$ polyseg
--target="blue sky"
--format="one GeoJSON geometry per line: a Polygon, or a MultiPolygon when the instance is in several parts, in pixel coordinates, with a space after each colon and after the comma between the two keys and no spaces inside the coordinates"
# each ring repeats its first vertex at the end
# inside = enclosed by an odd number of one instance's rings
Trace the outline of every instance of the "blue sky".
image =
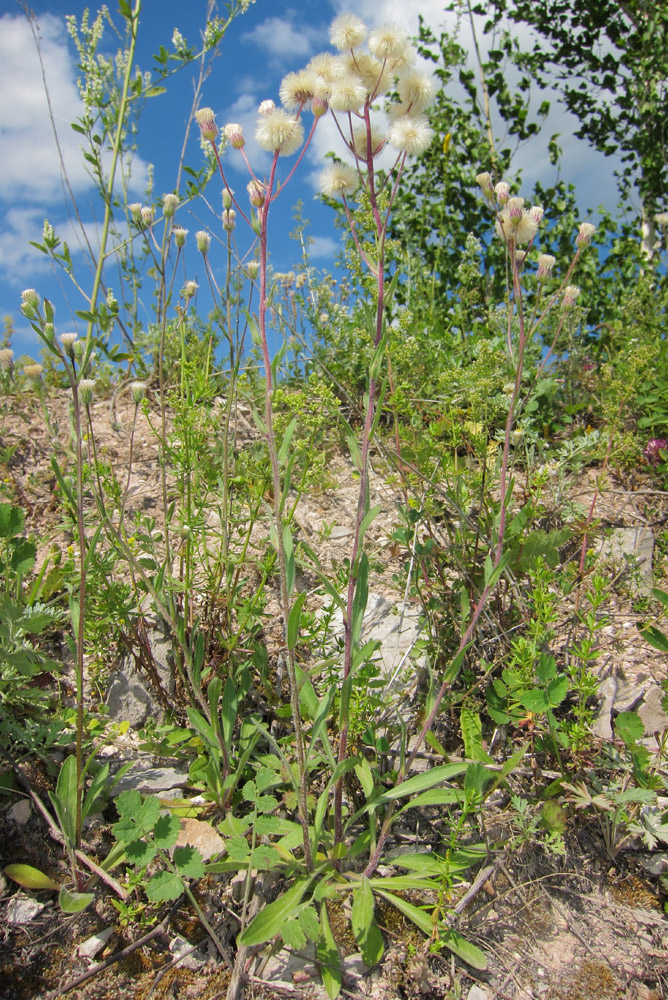
{"type": "MultiPolygon", "coordinates": [[[[76,267],[82,264],[77,237],[65,205],[59,167],[34,40],[18,2],[0,0],[0,317],[11,316],[15,326],[14,350],[38,356],[39,342],[18,309],[21,289],[32,286],[55,303],[58,332],[78,328],[73,312],[86,306],[68,279],[54,273],[45,257],[28,245],[31,240],[39,240],[47,217],[71,247],[76,267]]],[[[231,26],[203,88],[201,104],[215,109],[218,122],[240,121],[251,136],[259,102],[266,97],[278,101],[279,82],[287,72],[301,68],[315,53],[330,48],[326,31],[334,15],[353,8],[371,27],[388,21],[401,24],[411,34],[416,33],[419,11],[437,32],[441,25],[455,26],[451,16],[447,23],[438,0],[354,0],[296,0],[292,3],[258,0],[231,26]]],[[[93,240],[103,214],[80,155],[79,138],[68,125],[82,112],[77,89],[76,54],[65,30],[65,14],[80,16],[87,5],[79,0],[37,0],[31,4],[39,24],[42,58],[60,142],[81,217],[93,240]]],[[[317,201],[317,178],[327,151],[336,146],[336,134],[328,116],[319,123],[315,139],[296,176],[272,210],[272,263],[276,271],[286,271],[299,264],[300,248],[286,236],[293,229],[292,208],[301,198],[314,242],[310,252],[314,266],[331,267],[340,241],[331,213],[317,201]]],[[[167,93],[148,102],[142,122],[132,182],[132,198],[144,202],[147,180],[153,172],[155,198],[172,189],[192,98],[193,74],[187,69],[169,83],[167,93]]],[[[572,138],[573,122],[555,107],[543,138],[518,151],[516,162],[523,167],[527,185],[539,175],[545,183],[553,179],[545,148],[551,132],[561,132],[564,151],[563,176],[577,186],[584,217],[599,204],[615,205],[614,165],[572,138]]],[[[204,22],[206,0],[144,0],[138,55],[141,67],[150,68],[153,54],[162,44],[170,51],[175,27],[194,46],[204,22]]],[[[220,233],[220,186],[214,180],[207,194],[208,202],[181,208],[176,220],[192,233],[204,227],[220,233]]],[[[248,179],[240,157],[229,151],[229,183],[239,193],[248,179]]],[[[203,162],[196,129],[192,132],[185,162],[197,168],[203,162]]],[[[247,148],[257,173],[261,174],[268,157],[250,141],[247,148]]],[[[187,276],[204,283],[201,262],[193,247],[187,276]]],[[[242,253],[251,245],[251,236],[239,226],[234,236],[242,253]]],[[[112,37],[103,48],[110,53],[117,47],[112,37]]],[[[460,40],[467,45],[465,30],[460,40]]]]}

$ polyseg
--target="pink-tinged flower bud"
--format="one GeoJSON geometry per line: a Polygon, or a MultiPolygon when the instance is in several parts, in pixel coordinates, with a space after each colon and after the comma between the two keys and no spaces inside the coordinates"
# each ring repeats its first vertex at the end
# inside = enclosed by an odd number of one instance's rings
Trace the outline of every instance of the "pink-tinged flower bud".
{"type": "Polygon", "coordinates": [[[274,111],[276,106],[274,101],[270,99],[266,99],[261,102],[258,109],[259,113],[266,115],[270,114],[274,111]]]}
{"type": "Polygon", "coordinates": [[[233,192],[229,188],[225,187],[222,192],[222,197],[223,207],[226,211],[232,208],[233,202],[233,192]]]}
{"type": "Polygon", "coordinates": [[[564,289],[562,303],[562,309],[569,309],[573,307],[581,292],[580,288],[573,285],[569,285],[564,289]]]}
{"type": "Polygon", "coordinates": [[[553,268],[556,262],[556,258],[554,256],[547,254],[541,254],[538,258],[538,268],[536,276],[538,281],[546,281],[551,277],[553,268]]]}
{"type": "Polygon", "coordinates": [[[194,297],[197,291],[199,286],[195,281],[190,280],[185,283],[182,294],[185,299],[189,300],[194,297]]]}
{"type": "Polygon", "coordinates": [[[236,223],[235,221],[236,217],[236,213],[234,209],[224,209],[222,215],[222,221],[223,229],[227,232],[231,232],[235,229],[236,223]]]}
{"type": "Polygon", "coordinates": [[[174,227],[172,230],[172,234],[174,238],[177,248],[181,248],[184,247],[188,230],[182,227],[174,227]]]}
{"type": "Polygon", "coordinates": [[[170,218],[174,215],[175,211],[179,204],[179,199],[177,195],[173,193],[168,193],[163,196],[163,214],[165,218],[170,218]]]}
{"type": "Polygon", "coordinates": [[[510,188],[507,182],[502,181],[497,183],[494,189],[499,204],[504,205],[507,203],[510,197],[510,188]]]}
{"type": "Polygon", "coordinates": [[[152,225],[154,218],[154,211],[153,206],[144,206],[141,210],[141,221],[142,225],[148,228],[152,225]]]}
{"type": "Polygon", "coordinates": [[[539,225],[542,221],[544,216],[544,210],[542,206],[534,205],[529,210],[530,215],[535,222],[539,225]]]}
{"type": "Polygon", "coordinates": [[[201,108],[195,114],[195,118],[200,128],[201,137],[214,143],[218,135],[218,128],[215,122],[215,114],[211,108],[201,108]]]}
{"type": "Polygon", "coordinates": [[[661,452],[668,452],[668,440],[661,438],[652,438],[648,443],[643,451],[643,456],[651,465],[655,466],[668,459],[668,456],[662,457],[661,452]]]}
{"type": "Polygon", "coordinates": [[[224,132],[227,140],[232,147],[236,149],[240,149],[244,147],[245,143],[245,139],[241,125],[236,123],[229,123],[224,126],[224,132]]]}
{"type": "Polygon", "coordinates": [[[327,100],[319,96],[314,96],[311,103],[311,110],[315,118],[318,119],[327,113],[329,106],[327,100]]]}
{"type": "Polygon", "coordinates": [[[575,242],[577,247],[583,247],[589,244],[593,235],[597,229],[592,223],[580,223],[579,230],[575,242]]]}
{"type": "Polygon", "coordinates": [[[196,242],[198,251],[203,254],[207,254],[210,248],[211,238],[210,234],[206,231],[198,231],[195,235],[196,242]]]}
{"type": "Polygon", "coordinates": [[[137,225],[141,225],[142,221],[142,207],[141,203],[132,203],[128,205],[128,210],[131,216],[132,221],[137,225]]]}
{"type": "Polygon", "coordinates": [[[485,171],[477,175],[475,179],[478,184],[485,195],[486,196],[493,196],[494,190],[490,173],[485,171]]]}
{"type": "Polygon", "coordinates": [[[511,223],[516,224],[522,219],[524,204],[524,198],[517,196],[509,198],[507,205],[508,216],[511,223]]]}
{"type": "Polygon", "coordinates": [[[251,205],[256,208],[263,207],[266,198],[264,186],[258,181],[252,180],[247,184],[247,189],[251,205]]]}
{"type": "Polygon", "coordinates": [[[92,401],[94,388],[96,381],[95,379],[81,379],[78,384],[79,396],[81,403],[87,407],[92,401]]]}
{"type": "Polygon", "coordinates": [[[524,264],[527,255],[526,251],[516,250],[515,253],[515,260],[517,264],[518,270],[521,269],[524,264]]]}
{"type": "Polygon", "coordinates": [[[249,276],[253,281],[256,277],[259,269],[259,261],[255,260],[250,260],[247,265],[247,271],[249,276]]]}

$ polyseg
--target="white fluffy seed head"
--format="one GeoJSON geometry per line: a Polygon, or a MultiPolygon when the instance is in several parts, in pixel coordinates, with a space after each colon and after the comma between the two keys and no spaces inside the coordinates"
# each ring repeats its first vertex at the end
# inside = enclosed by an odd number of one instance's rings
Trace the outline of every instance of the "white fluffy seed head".
{"type": "Polygon", "coordinates": [[[497,234],[508,243],[512,242],[514,246],[529,243],[535,236],[538,230],[538,224],[527,209],[521,209],[519,216],[512,216],[508,206],[499,213],[495,226],[497,234]]]}
{"type": "Polygon", "coordinates": [[[289,111],[297,111],[309,102],[315,95],[318,88],[317,74],[305,69],[298,72],[288,73],[282,80],[279,91],[279,96],[284,107],[289,111]]]}
{"type": "MultiPolygon", "coordinates": [[[[361,126],[353,131],[353,152],[357,158],[363,161],[367,161],[368,147],[368,137],[365,125],[361,126]]],[[[382,148],[386,140],[386,135],[378,129],[372,125],[371,128],[371,146],[372,156],[376,156],[382,148]]]]}
{"type": "Polygon", "coordinates": [[[368,43],[368,47],[371,54],[382,60],[400,59],[404,57],[409,46],[408,40],[402,29],[397,24],[387,24],[370,32],[368,43]]]}
{"type": "Polygon", "coordinates": [[[389,71],[382,61],[377,59],[369,53],[359,52],[344,56],[342,60],[346,73],[357,76],[362,82],[366,89],[367,95],[375,97],[388,91],[391,83],[391,76],[389,71]]]}
{"type": "Polygon", "coordinates": [[[404,153],[410,156],[422,154],[429,146],[433,138],[433,131],[426,117],[422,116],[405,115],[395,120],[390,127],[388,134],[388,143],[400,152],[404,153]]]}
{"type": "Polygon", "coordinates": [[[343,112],[357,112],[365,103],[368,91],[358,76],[348,75],[333,82],[328,106],[334,111],[343,112]]]}
{"type": "Polygon", "coordinates": [[[330,42],[333,46],[341,51],[350,50],[362,45],[367,35],[367,29],[365,24],[358,16],[351,13],[344,13],[335,19],[330,26],[329,33],[330,42]]]}
{"type": "Polygon", "coordinates": [[[413,69],[401,76],[398,82],[398,91],[401,102],[415,111],[422,110],[430,105],[436,93],[436,85],[434,79],[426,73],[413,69]]]}
{"type": "Polygon", "coordinates": [[[280,155],[291,155],[301,146],[304,136],[303,124],[281,109],[274,109],[271,113],[261,115],[256,122],[255,138],[262,149],[273,153],[278,151],[280,155]]]}
{"type": "Polygon", "coordinates": [[[359,187],[359,177],[357,171],[352,167],[346,164],[331,164],[320,174],[319,183],[321,192],[328,197],[351,194],[359,187]]]}

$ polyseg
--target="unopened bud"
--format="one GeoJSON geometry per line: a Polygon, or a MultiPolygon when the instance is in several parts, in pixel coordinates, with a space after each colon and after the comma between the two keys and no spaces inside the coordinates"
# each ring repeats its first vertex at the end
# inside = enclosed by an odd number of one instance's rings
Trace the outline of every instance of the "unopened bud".
{"type": "Polygon", "coordinates": [[[179,204],[179,200],[178,196],[172,193],[168,193],[163,196],[163,214],[165,218],[169,218],[173,216],[175,211],[179,204]]]}
{"type": "Polygon", "coordinates": [[[197,247],[198,251],[203,254],[207,254],[210,248],[211,238],[209,233],[205,231],[198,231],[195,235],[197,247]]]}
{"type": "Polygon", "coordinates": [[[79,397],[83,405],[88,406],[92,401],[94,388],[96,380],[92,379],[81,379],[78,384],[79,397]]]}
{"type": "Polygon", "coordinates": [[[128,205],[128,210],[130,213],[133,222],[137,225],[141,225],[142,219],[142,207],[141,203],[132,203],[128,205]]]}
{"type": "Polygon", "coordinates": [[[318,119],[326,114],[328,110],[328,102],[324,98],[317,96],[313,96],[311,103],[311,110],[315,118],[318,119]]]}
{"type": "Polygon", "coordinates": [[[258,208],[265,204],[265,190],[263,185],[259,182],[255,180],[251,180],[247,186],[250,202],[252,206],[258,208]]]}
{"type": "Polygon", "coordinates": [[[136,381],[131,383],[130,389],[132,394],[133,401],[137,406],[141,403],[145,396],[146,390],[146,385],[142,382],[136,381]]]}
{"type": "Polygon", "coordinates": [[[259,261],[255,260],[250,260],[247,265],[247,271],[249,276],[253,281],[256,277],[259,269],[259,261]]]}
{"type": "Polygon", "coordinates": [[[579,230],[575,242],[577,247],[583,247],[589,244],[593,235],[597,229],[592,223],[580,223],[579,230]]]}
{"type": "Polygon", "coordinates": [[[229,188],[225,187],[222,192],[222,200],[224,209],[228,210],[232,207],[233,203],[233,194],[229,188]]]}
{"type": "Polygon", "coordinates": [[[510,195],[510,188],[507,182],[502,181],[497,183],[494,189],[499,204],[504,205],[508,202],[510,195]]]}
{"type": "Polygon", "coordinates": [[[195,281],[190,280],[185,283],[183,290],[183,296],[188,300],[195,296],[199,286],[195,281]]]}
{"type": "Polygon", "coordinates": [[[535,205],[530,208],[529,213],[531,217],[539,226],[542,221],[544,216],[544,210],[542,206],[535,205]]]}
{"type": "Polygon", "coordinates": [[[483,192],[487,196],[491,196],[494,194],[494,190],[490,173],[485,171],[477,175],[475,179],[483,192]]]}
{"type": "Polygon", "coordinates": [[[236,149],[240,149],[244,147],[245,143],[245,139],[242,126],[237,123],[229,123],[224,126],[224,132],[227,140],[232,147],[236,149]]]}
{"type": "Polygon", "coordinates": [[[562,309],[569,309],[573,307],[580,294],[580,288],[573,285],[569,285],[564,289],[562,303],[562,309]]]}
{"type": "Polygon", "coordinates": [[[25,289],[21,294],[21,298],[22,308],[29,308],[31,311],[38,308],[40,304],[40,297],[35,289],[25,289]]]}
{"type": "Polygon", "coordinates": [[[517,196],[508,199],[507,206],[509,220],[513,223],[517,223],[523,218],[524,198],[517,196]]]}
{"type": "Polygon", "coordinates": [[[154,218],[154,211],[153,206],[143,206],[141,209],[141,222],[143,226],[148,227],[152,225],[154,218]]]}
{"type": "Polygon", "coordinates": [[[202,108],[195,113],[195,118],[200,128],[201,138],[214,142],[218,135],[218,128],[215,122],[215,116],[212,108],[202,108]]]}
{"type": "Polygon", "coordinates": [[[74,345],[78,335],[74,332],[68,332],[60,335],[59,339],[63,347],[64,352],[68,357],[73,358],[74,356],[74,345]]]}
{"type": "Polygon", "coordinates": [[[261,102],[258,109],[260,114],[268,115],[272,113],[275,109],[275,105],[274,101],[270,99],[266,99],[261,102]]]}
{"type": "Polygon", "coordinates": [[[185,244],[188,230],[182,227],[174,227],[172,230],[173,237],[174,237],[177,248],[182,248],[185,244]]]}
{"type": "Polygon", "coordinates": [[[551,276],[556,260],[554,256],[547,254],[541,254],[538,258],[538,268],[536,276],[538,281],[547,281],[551,276]]]}
{"type": "Polygon", "coordinates": [[[236,217],[236,213],[234,209],[224,209],[222,215],[222,221],[223,229],[227,232],[231,232],[235,229],[236,223],[235,221],[236,217]]]}

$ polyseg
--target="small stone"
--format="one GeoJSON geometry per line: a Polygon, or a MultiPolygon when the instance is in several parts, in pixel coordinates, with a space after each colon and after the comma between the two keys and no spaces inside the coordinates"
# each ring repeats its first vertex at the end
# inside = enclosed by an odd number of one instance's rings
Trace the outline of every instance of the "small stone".
{"type": "Polygon", "coordinates": [[[7,912],[6,919],[9,924],[18,925],[23,925],[28,923],[44,909],[46,904],[39,902],[23,893],[17,892],[10,900],[7,906],[7,912]]]}
{"type": "Polygon", "coordinates": [[[79,945],[77,951],[79,956],[83,958],[93,959],[104,947],[111,937],[114,931],[113,927],[108,927],[95,934],[79,945]]]}
{"type": "Polygon", "coordinates": [[[663,875],[668,869],[668,852],[659,852],[647,857],[641,858],[639,861],[640,866],[649,874],[656,877],[663,875]]]}
{"type": "Polygon", "coordinates": [[[668,716],[662,707],[662,700],[665,693],[656,685],[651,685],[646,692],[642,704],[636,712],[643,723],[645,730],[645,738],[643,742],[648,741],[653,747],[655,743],[653,734],[657,731],[662,732],[668,727],[668,716]]]}
{"type": "Polygon", "coordinates": [[[22,826],[26,824],[31,816],[32,811],[31,802],[27,799],[22,799],[13,804],[8,813],[8,817],[14,822],[22,826]]]}
{"type": "Polygon", "coordinates": [[[146,795],[158,795],[167,797],[166,793],[173,789],[185,786],[189,783],[189,776],[173,768],[164,768],[156,767],[147,769],[138,765],[125,774],[115,786],[111,793],[112,797],[116,797],[122,792],[128,790],[137,790],[146,795]]]}
{"type": "Polygon", "coordinates": [[[488,992],[477,985],[473,985],[470,990],[467,997],[467,1000],[490,1000],[490,995],[488,992]]]}
{"type": "Polygon", "coordinates": [[[347,538],[353,535],[353,529],[345,526],[335,525],[329,533],[330,539],[335,540],[347,538]]]}
{"type": "Polygon", "coordinates": [[[201,969],[206,963],[206,959],[199,950],[195,948],[184,938],[177,936],[170,942],[169,947],[170,952],[179,963],[179,967],[195,971],[201,969]]]}
{"type": "Polygon", "coordinates": [[[207,822],[191,818],[181,818],[180,827],[174,847],[189,845],[198,850],[205,861],[225,850],[225,842],[215,830],[212,825],[207,822]]]}

